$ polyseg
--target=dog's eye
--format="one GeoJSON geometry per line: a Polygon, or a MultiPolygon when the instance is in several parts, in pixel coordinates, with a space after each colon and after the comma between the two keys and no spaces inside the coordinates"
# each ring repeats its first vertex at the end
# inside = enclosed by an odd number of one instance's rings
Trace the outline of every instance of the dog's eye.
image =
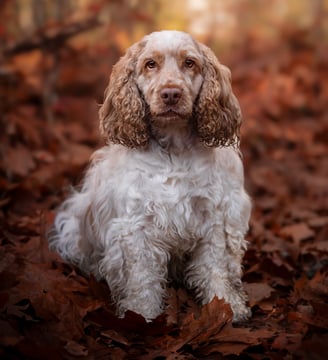
{"type": "Polygon", "coordinates": [[[188,68],[192,68],[195,64],[195,62],[191,59],[186,59],[185,62],[185,66],[188,68]]]}
{"type": "Polygon", "coordinates": [[[157,67],[157,63],[153,60],[150,60],[146,62],[145,67],[149,69],[153,69],[157,67]]]}

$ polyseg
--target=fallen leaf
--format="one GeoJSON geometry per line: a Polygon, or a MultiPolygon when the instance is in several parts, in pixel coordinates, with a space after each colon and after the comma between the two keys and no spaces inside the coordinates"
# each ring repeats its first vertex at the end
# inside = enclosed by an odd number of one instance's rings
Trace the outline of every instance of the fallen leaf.
{"type": "Polygon", "coordinates": [[[275,330],[265,329],[266,328],[255,330],[248,328],[234,328],[231,324],[227,324],[222,330],[215,338],[216,342],[217,342],[216,349],[218,351],[224,355],[228,355],[232,354],[239,355],[241,351],[246,348],[250,345],[254,346],[262,343],[265,339],[270,340],[275,334],[275,330]],[[235,348],[235,344],[237,345],[235,348]]]}
{"type": "Polygon", "coordinates": [[[280,333],[274,340],[272,344],[272,348],[274,349],[283,350],[287,350],[292,353],[296,353],[295,352],[300,346],[302,342],[303,337],[305,337],[301,334],[296,334],[280,333]]]}
{"type": "Polygon", "coordinates": [[[86,357],[88,354],[88,349],[84,346],[74,341],[68,341],[64,347],[68,352],[70,354],[77,357],[86,357]]]}
{"type": "Polygon", "coordinates": [[[7,148],[6,155],[3,160],[4,162],[5,170],[9,176],[16,176],[23,177],[27,175],[30,171],[34,169],[36,165],[33,156],[32,152],[26,147],[22,145],[17,145],[16,147],[12,148],[13,147],[7,148]]]}
{"type": "Polygon", "coordinates": [[[275,291],[272,287],[265,283],[245,283],[244,286],[249,298],[249,305],[252,307],[257,304],[258,304],[263,300],[269,298],[274,291],[275,293],[275,291]]]}
{"type": "Polygon", "coordinates": [[[280,234],[284,237],[288,237],[292,238],[295,243],[298,244],[302,241],[311,238],[315,235],[314,231],[310,229],[306,223],[297,223],[299,224],[294,224],[286,226],[282,228],[281,229],[280,234]]]}

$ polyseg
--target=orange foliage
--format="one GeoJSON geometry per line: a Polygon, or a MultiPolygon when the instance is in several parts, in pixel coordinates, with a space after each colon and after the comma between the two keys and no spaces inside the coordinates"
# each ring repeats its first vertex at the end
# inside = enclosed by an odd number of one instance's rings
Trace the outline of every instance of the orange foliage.
{"type": "MultiPolygon", "coordinates": [[[[242,147],[246,172],[246,183],[254,204],[249,235],[249,247],[244,260],[244,281],[254,316],[248,323],[233,327],[230,322],[231,312],[229,306],[217,299],[201,309],[185,289],[170,289],[166,312],[150,324],[134,313],[128,313],[124,319],[118,319],[114,314],[107,285],[86,277],[76,268],[63,262],[56,254],[49,252],[45,232],[53,220],[54,210],[62,201],[69,185],[78,183],[92,151],[99,146],[97,111],[112,66],[133,36],[132,25],[125,31],[116,23],[110,27],[112,37],[97,43],[74,42],[68,39],[50,50],[35,48],[34,53],[24,52],[18,57],[9,56],[0,65],[1,126],[0,201],[0,357],[6,359],[72,359],[76,358],[151,359],[157,358],[179,359],[222,358],[308,358],[323,359],[327,353],[328,225],[327,157],[328,49],[314,31],[282,27],[277,30],[278,37],[266,42],[258,36],[243,34],[244,43],[229,54],[224,54],[225,62],[232,68],[233,86],[243,109],[242,147]]],[[[95,14],[104,7],[105,1],[89,10],[95,14]]],[[[132,10],[125,6],[122,16],[128,17],[132,10]]],[[[109,26],[102,29],[108,36],[109,26]]],[[[139,14],[137,19],[150,19],[139,14]]],[[[122,3],[111,1],[112,7],[122,3]]],[[[57,36],[63,30],[59,26],[57,36]]],[[[0,27],[0,38],[4,36],[0,27]]]]}

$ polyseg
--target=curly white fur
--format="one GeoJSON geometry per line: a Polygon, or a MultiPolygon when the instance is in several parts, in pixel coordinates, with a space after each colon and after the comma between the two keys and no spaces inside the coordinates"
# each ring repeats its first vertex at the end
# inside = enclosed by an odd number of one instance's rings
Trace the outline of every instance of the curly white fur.
{"type": "MultiPolygon", "coordinates": [[[[244,236],[247,231],[251,205],[243,186],[243,167],[236,146],[210,147],[202,140],[194,126],[195,118],[194,109],[205,83],[204,67],[207,66],[202,47],[186,34],[175,32],[158,32],[147,37],[141,55],[149,60],[156,56],[149,50],[154,48],[164,59],[162,63],[157,59],[157,72],[145,68],[142,62],[133,78],[148,108],[145,120],[150,133],[146,146],[130,146],[112,143],[96,151],[81,188],[65,201],[55,219],[54,230],[50,238],[51,247],[57,250],[63,258],[76,264],[84,271],[94,273],[97,278],[106,278],[120,316],[128,310],[132,310],[150,320],[158,316],[163,310],[166,289],[169,279],[177,280],[193,290],[202,304],[208,303],[216,296],[230,302],[236,322],[250,316],[241,282],[242,269],[241,262],[246,246],[244,236]],[[177,104],[171,102],[163,104],[158,94],[163,88],[180,88],[182,95],[177,104]],[[183,62],[186,56],[199,63],[193,73],[183,62]],[[176,50],[182,48],[184,58],[180,61],[176,50]]],[[[106,98],[102,111],[106,112],[113,104],[106,104],[106,98]]]]}

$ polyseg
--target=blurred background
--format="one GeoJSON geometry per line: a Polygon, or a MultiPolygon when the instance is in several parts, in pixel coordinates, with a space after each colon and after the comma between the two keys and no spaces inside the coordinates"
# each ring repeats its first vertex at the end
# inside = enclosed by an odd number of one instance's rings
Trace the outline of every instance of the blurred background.
{"type": "MultiPolygon", "coordinates": [[[[103,143],[99,138],[97,113],[113,65],[130,45],[152,31],[164,29],[184,30],[212,48],[220,60],[232,70],[233,89],[240,102],[244,118],[241,143],[245,172],[246,187],[253,200],[253,209],[248,237],[249,248],[244,259],[246,289],[249,293],[254,315],[250,327],[272,329],[261,342],[261,351],[273,352],[272,358],[288,358],[300,348],[304,358],[320,359],[327,352],[328,214],[328,0],[322,0],[63,0],[0,0],[0,246],[0,284],[5,293],[0,296],[1,319],[7,319],[11,327],[0,326],[9,347],[16,347],[20,358],[35,358],[27,354],[37,352],[42,357],[38,347],[40,334],[49,335],[45,344],[53,344],[52,338],[63,339],[63,328],[68,340],[74,338],[66,324],[83,324],[85,312],[78,313],[72,321],[64,321],[66,314],[74,314],[69,306],[65,308],[56,321],[43,322],[39,319],[52,319],[53,306],[62,302],[61,291],[56,292],[59,300],[45,299],[44,290],[53,288],[54,267],[68,267],[49,253],[44,231],[53,222],[54,210],[68,193],[70,185],[79,183],[93,151],[103,143]],[[22,333],[24,318],[29,323],[30,337],[22,333]],[[317,346],[317,332],[326,348],[317,346]],[[27,296],[33,309],[25,307],[27,296]],[[39,283],[39,275],[44,273],[43,282],[39,283]],[[29,274],[35,266],[35,278],[29,274]],[[49,333],[48,323],[55,324],[49,333]]],[[[91,331],[95,345],[112,343],[96,331],[91,331]]],[[[83,333],[83,344],[89,344],[90,336],[83,333]]],[[[57,275],[60,289],[66,283],[57,275]]],[[[49,349],[44,347],[44,359],[49,357],[49,349]]],[[[248,345],[253,358],[252,342],[248,345]]],[[[230,344],[226,349],[235,354],[230,344]]]]}
{"type": "Polygon", "coordinates": [[[284,158],[284,151],[294,154],[293,150],[309,151],[313,155],[322,152],[323,135],[327,128],[327,82],[322,79],[327,78],[328,0],[270,0],[183,0],[177,1],[155,0],[2,0],[0,4],[0,84],[1,164],[3,183],[20,181],[27,178],[38,178],[32,183],[58,187],[58,183],[51,184],[61,172],[71,173],[85,164],[93,148],[98,144],[97,111],[113,65],[131,44],[150,32],[163,29],[175,29],[189,32],[197,39],[205,43],[213,49],[221,61],[232,69],[234,90],[241,103],[245,120],[243,130],[246,135],[243,140],[246,164],[250,158],[284,158]],[[56,169],[51,167],[56,157],[56,169]]]}
{"type": "Polygon", "coordinates": [[[83,91],[91,85],[97,91],[92,93],[100,97],[112,65],[132,43],[141,39],[143,35],[160,29],[175,29],[189,32],[214,50],[220,59],[238,71],[246,66],[245,62],[253,61],[254,66],[251,71],[261,71],[265,66],[267,71],[277,71],[278,56],[297,55],[296,51],[305,44],[318,47],[317,51],[312,54],[317,57],[323,56],[324,47],[327,43],[328,23],[327,19],[328,5],[326,0],[273,0],[269,1],[257,0],[184,0],[176,1],[154,0],[56,0],[3,0],[0,4],[0,43],[2,50],[0,59],[2,79],[10,82],[10,70],[20,72],[29,87],[25,89],[34,95],[42,95],[47,104],[53,105],[55,101],[54,96],[75,87],[77,91],[83,91]]]}

